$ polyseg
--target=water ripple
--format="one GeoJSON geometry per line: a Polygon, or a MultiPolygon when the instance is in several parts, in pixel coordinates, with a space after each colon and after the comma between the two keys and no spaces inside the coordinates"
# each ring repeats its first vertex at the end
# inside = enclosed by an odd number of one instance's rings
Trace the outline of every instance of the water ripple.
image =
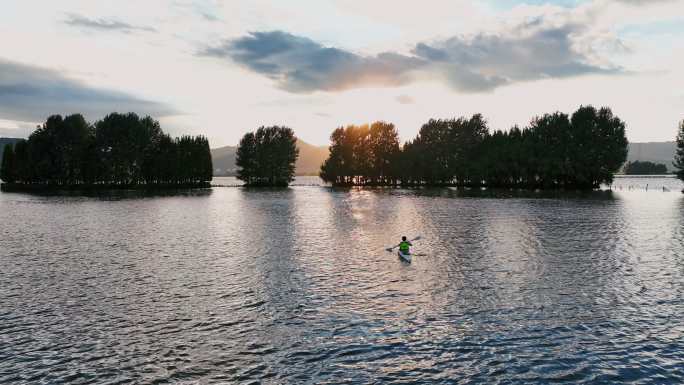
{"type": "Polygon", "coordinates": [[[485,194],[452,190],[331,189],[322,187],[296,187],[286,190],[215,189],[211,194],[80,196],[58,197],[0,193],[0,383],[32,384],[227,383],[281,384],[396,383],[522,384],[531,383],[684,383],[684,337],[684,199],[681,194],[634,190],[609,193],[532,196],[510,192],[501,199],[485,194]],[[395,244],[399,235],[422,235],[413,264],[403,264],[383,247],[395,244]]]}

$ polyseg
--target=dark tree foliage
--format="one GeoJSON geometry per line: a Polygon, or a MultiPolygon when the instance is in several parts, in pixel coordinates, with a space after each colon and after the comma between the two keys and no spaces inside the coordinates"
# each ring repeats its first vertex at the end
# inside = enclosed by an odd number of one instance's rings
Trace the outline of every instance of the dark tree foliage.
{"type": "Polygon", "coordinates": [[[13,183],[16,178],[15,171],[15,156],[14,149],[12,144],[5,144],[2,158],[2,162],[0,165],[0,178],[4,181],[9,183],[13,183]]]}
{"type": "Polygon", "coordinates": [[[400,178],[401,172],[400,148],[398,134],[393,124],[384,122],[376,122],[369,125],[341,127],[335,130],[331,136],[330,156],[321,167],[320,175],[324,180],[339,185],[395,185],[400,178]]]}
{"type": "MultiPolygon", "coordinates": [[[[13,163],[14,183],[18,180],[26,179],[27,177],[31,177],[31,170],[28,165],[29,165],[28,141],[23,139],[15,143],[14,148],[14,165],[13,163]]],[[[11,183],[13,182],[7,181],[11,183]]]]}
{"type": "Polygon", "coordinates": [[[400,153],[399,138],[398,133],[393,124],[384,122],[376,122],[370,125],[367,141],[367,150],[368,154],[367,163],[370,169],[369,176],[371,184],[380,184],[384,185],[396,183],[398,171],[395,165],[398,159],[400,153]]]}
{"type": "Polygon", "coordinates": [[[456,168],[454,162],[457,154],[451,152],[450,143],[456,135],[449,135],[456,121],[454,120],[431,120],[422,126],[417,137],[412,141],[408,142],[405,146],[406,151],[404,155],[408,157],[407,161],[409,168],[405,169],[408,173],[402,182],[412,184],[424,182],[428,184],[438,184],[449,183],[453,178],[453,172],[456,168]]]}
{"type": "Polygon", "coordinates": [[[482,179],[482,168],[477,166],[481,157],[479,152],[488,132],[487,124],[481,115],[477,114],[468,119],[463,118],[447,120],[431,120],[422,126],[417,137],[413,140],[406,143],[404,147],[402,167],[403,172],[402,183],[412,185],[418,184],[437,185],[459,184],[466,185],[482,179]]]}
{"type": "Polygon", "coordinates": [[[667,174],[667,167],[665,164],[655,163],[648,161],[635,161],[633,162],[628,162],[625,166],[624,172],[628,175],[660,175],[667,174]]]}
{"type": "Polygon", "coordinates": [[[28,140],[16,142],[10,167],[15,183],[30,185],[65,186],[86,185],[119,186],[154,185],[203,185],[212,179],[212,165],[208,140],[201,136],[194,137],[186,136],[173,140],[162,131],[158,122],[149,117],[141,118],[133,113],[123,114],[113,113],[91,126],[80,114],[63,117],[58,114],[50,117],[29,136],[28,140]]]}
{"type": "Polygon", "coordinates": [[[260,127],[256,132],[245,134],[239,144],[236,154],[236,164],[238,168],[237,178],[243,181],[249,186],[286,186],[294,180],[295,164],[299,154],[293,130],[286,127],[272,126],[270,127],[260,127]]]}
{"type": "Polygon", "coordinates": [[[673,164],[677,169],[677,175],[679,179],[684,181],[684,120],[680,123],[676,142],[677,146],[676,150],[675,159],[673,164]]]}
{"type": "Polygon", "coordinates": [[[252,184],[256,179],[258,171],[258,164],[256,139],[254,133],[251,132],[244,135],[241,140],[236,151],[236,166],[238,167],[237,178],[244,181],[248,184],[252,184]]]}
{"type": "Polygon", "coordinates": [[[382,123],[392,129],[389,151],[390,155],[378,163],[375,150],[376,143],[370,139],[372,126],[337,128],[331,136],[330,155],[321,168],[320,178],[335,185],[385,185],[399,182],[404,185],[440,185],[532,188],[571,188],[590,189],[612,181],[613,175],[625,162],[627,155],[627,142],[624,123],[607,108],[597,109],[589,106],[579,108],[571,117],[561,113],[547,114],[536,118],[525,128],[514,127],[506,132],[498,130],[490,133],[487,123],[481,115],[477,114],[468,119],[431,120],[422,126],[417,137],[398,148],[396,132],[391,124],[382,123]]]}
{"type": "Polygon", "coordinates": [[[570,145],[570,152],[568,158],[573,171],[571,177],[568,181],[570,185],[587,188],[597,187],[602,183],[612,183],[613,175],[625,162],[628,150],[628,144],[625,134],[625,124],[618,118],[614,116],[609,108],[602,108],[598,110],[591,106],[581,107],[572,115],[571,122],[572,133],[570,145]]]}
{"type": "Polygon", "coordinates": [[[7,144],[9,144],[13,145],[21,139],[17,138],[12,138],[0,137],[0,160],[1,160],[4,149],[7,144]]]}

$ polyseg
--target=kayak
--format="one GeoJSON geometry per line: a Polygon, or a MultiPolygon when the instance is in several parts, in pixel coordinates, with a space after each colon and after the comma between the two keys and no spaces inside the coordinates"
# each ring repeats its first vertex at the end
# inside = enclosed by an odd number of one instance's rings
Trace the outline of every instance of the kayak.
{"type": "Polygon", "coordinates": [[[410,253],[409,254],[405,254],[401,252],[403,251],[398,251],[398,254],[399,258],[406,262],[411,263],[412,257],[410,253]]]}

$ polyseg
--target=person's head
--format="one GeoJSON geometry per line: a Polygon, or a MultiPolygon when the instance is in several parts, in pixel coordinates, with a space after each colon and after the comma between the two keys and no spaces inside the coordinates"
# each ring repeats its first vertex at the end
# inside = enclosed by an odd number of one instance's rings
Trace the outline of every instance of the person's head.
{"type": "Polygon", "coordinates": [[[402,241],[406,241],[407,239],[407,237],[406,236],[402,236],[402,241]]]}

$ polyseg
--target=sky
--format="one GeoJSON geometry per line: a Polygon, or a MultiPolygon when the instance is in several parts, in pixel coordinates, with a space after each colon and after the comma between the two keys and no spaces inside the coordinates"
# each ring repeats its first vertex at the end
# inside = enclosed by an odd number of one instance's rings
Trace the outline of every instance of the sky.
{"type": "Polygon", "coordinates": [[[313,144],[326,145],[334,128],[380,120],[394,123],[403,141],[413,138],[426,120],[484,114],[492,130],[527,125],[536,116],[557,111],[571,113],[581,105],[607,106],[627,124],[627,137],[634,142],[674,140],[678,121],[684,119],[684,0],[427,0],[401,3],[394,0],[147,0],[143,1],[63,0],[0,0],[0,136],[25,137],[51,114],[82,113],[91,123],[114,111],[152,115],[171,135],[206,135],[213,147],[236,144],[242,135],[263,125],[283,125],[293,128],[299,138],[313,144]]]}

